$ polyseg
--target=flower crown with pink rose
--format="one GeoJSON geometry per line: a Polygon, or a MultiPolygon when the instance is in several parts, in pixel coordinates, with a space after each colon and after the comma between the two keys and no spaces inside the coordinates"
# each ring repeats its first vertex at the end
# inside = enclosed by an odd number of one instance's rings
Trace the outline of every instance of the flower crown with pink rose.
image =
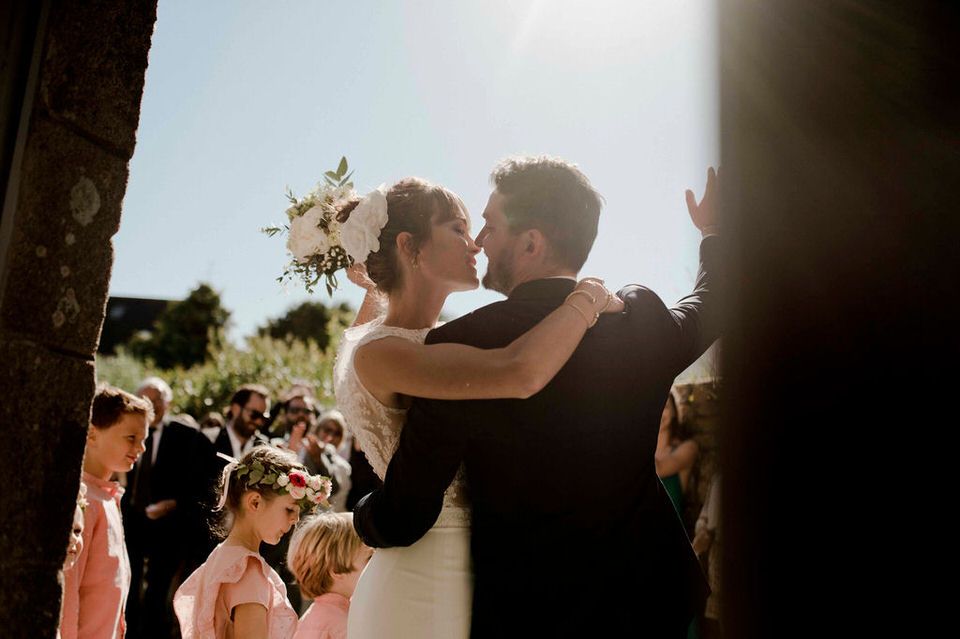
{"type": "Polygon", "coordinates": [[[387,221],[387,185],[381,185],[363,197],[344,222],[338,222],[338,204],[357,196],[350,178],[354,172],[348,172],[347,159],[343,156],[336,170],[324,172],[324,180],[302,198],[296,198],[288,186],[286,194],[292,205],[285,210],[289,224],[265,227],[260,230],[269,236],[285,232],[288,236],[286,247],[293,259],[277,279],[282,284],[299,276],[309,293],[323,279],[329,295],[338,287],[336,273],[339,269],[365,262],[369,253],[379,251],[379,236],[387,221]]]}
{"type": "MultiPolygon", "coordinates": [[[[233,458],[218,452],[218,456],[230,461],[224,472],[225,478],[232,474],[239,479],[244,480],[247,488],[269,488],[279,494],[289,494],[295,499],[302,510],[313,511],[318,505],[329,506],[328,499],[332,490],[332,482],[330,478],[320,475],[315,475],[296,469],[285,471],[268,462],[254,461],[251,465],[244,464],[233,458]]],[[[217,508],[222,509],[226,500],[226,490],[224,490],[217,508]]]]}

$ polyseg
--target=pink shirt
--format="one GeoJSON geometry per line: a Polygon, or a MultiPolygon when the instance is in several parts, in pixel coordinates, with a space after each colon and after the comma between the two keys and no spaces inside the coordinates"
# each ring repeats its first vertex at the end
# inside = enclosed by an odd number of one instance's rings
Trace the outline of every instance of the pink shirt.
{"type": "Polygon", "coordinates": [[[121,639],[125,633],[124,610],[131,579],[130,565],[125,546],[119,503],[124,490],[118,483],[100,479],[84,471],[82,480],[87,486],[87,505],[84,514],[83,548],[72,568],[64,572],[64,601],[61,628],[62,639],[121,639]]]}
{"type": "Polygon", "coordinates": [[[340,594],[326,593],[316,598],[301,619],[296,632],[294,639],[347,639],[347,623],[350,600],[340,594]]]}
{"type": "Polygon", "coordinates": [[[211,553],[206,562],[190,575],[177,591],[174,600],[174,608],[180,623],[183,639],[232,639],[234,635],[231,611],[238,605],[245,603],[258,603],[267,609],[268,639],[292,639],[297,625],[297,616],[286,596],[286,588],[279,576],[258,554],[240,546],[220,544],[211,553]]]}

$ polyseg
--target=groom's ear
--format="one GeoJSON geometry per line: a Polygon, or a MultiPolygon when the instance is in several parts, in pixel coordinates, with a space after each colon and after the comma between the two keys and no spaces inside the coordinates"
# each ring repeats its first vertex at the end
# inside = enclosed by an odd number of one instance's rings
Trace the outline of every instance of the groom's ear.
{"type": "Polygon", "coordinates": [[[521,242],[522,252],[530,257],[539,257],[545,254],[547,248],[545,236],[536,228],[523,231],[520,238],[521,242]]]}

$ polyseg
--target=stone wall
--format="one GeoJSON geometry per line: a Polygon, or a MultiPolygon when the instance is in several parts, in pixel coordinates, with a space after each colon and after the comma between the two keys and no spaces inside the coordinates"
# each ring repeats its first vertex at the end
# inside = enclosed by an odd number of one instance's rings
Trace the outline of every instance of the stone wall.
{"type": "Polygon", "coordinates": [[[4,487],[0,494],[0,509],[5,519],[0,537],[0,624],[4,637],[55,637],[60,607],[60,567],[64,558],[78,485],[95,379],[93,360],[103,320],[113,256],[111,238],[118,229],[130,158],[133,153],[148,52],[156,15],[156,0],[50,0],[40,3],[28,1],[14,2],[12,28],[28,66],[26,87],[4,106],[3,117],[18,122],[15,144],[5,150],[12,159],[6,183],[0,239],[0,386],[5,392],[0,408],[0,456],[4,461],[4,487]]]}

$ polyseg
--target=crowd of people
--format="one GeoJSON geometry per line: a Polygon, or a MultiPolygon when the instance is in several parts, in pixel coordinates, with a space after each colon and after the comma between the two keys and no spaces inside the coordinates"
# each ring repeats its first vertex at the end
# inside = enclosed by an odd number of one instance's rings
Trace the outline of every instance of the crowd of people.
{"type": "MultiPolygon", "coordinates": [[[[134,395],[104,384],[95,397],[81,485],[64,571],[65,592],[61,633],[62,638],[100,636],[181,637],[181,619],[197,618],[200,594],[216,600],[225,572],[239,563],[244,569],[223,593],[225,603],[273,592],[265,608],[273,617],[293,622],[300,616],[299,636],[317,636],[333,627],[345,627],[350,595],[372,551],[356,537],[349,508],[380,483],[346,428],[342,414],[337,409],[323,410],[308,384],[293,385],[280,396],[271,414],[271,395],[263,385],[247,384],[236,389],[225,417],[210,412],[198,422],[188,415],[171,415],[172,390],[161,378],[144,379],[134,395]],[[331,478],[331,490],[322,514],[295,525],[298,515],[278,539],[256,538],[255,547],[223,559],[214,553],[218,541],[238,530],[237,521],[256,522],[258,517],[242,517],[242,488],[235,488],[239,498],[229,499],[229,486],[219,486],[220,476],[229,459],[255,461],[331,478]],[[175,594],[196,573],[175,608],[175,594]],[[270,582],[273,573],[284,588],[270,582]],[[202,578],[196,570],[207,563],[202,578]],[[215,507],[222,497],[226,508],[215,507]]],[[[696,498],[690,482],[697,466],[699,448],[671,393],[663,412],[656,456],[657,471],[682,520],[696,498]]],[[[704,559],[713,593],[687,637],[719,637],[719,476],[711,480],[696,522],[684,521],[696,553],[704,559]]]]}
{"type": "Polygon", "coordinates": [[[506,618],[510,636],[570,636],[589,627],[602,637],[631,628],[658,637],[709,636],[719,628],[702,622],[711,591],[696,554],[719,555],[715,494],[692,530],[680,523],[700,452],[667,392],[677,375],[700,356],[719,334],[718,174],[710,168],[702,202],[686,191],[688,214],[701,235],[700,267],[694,291],[669,309],[647,288],[630,284],[616,295],[595,278],[576,279],[595,238],[602,198],[578,167],[557,157],[511,157],[495,166],[483,226],[473,240],[466,207],[450,190],[415,177],[346,198],[330,192],[326,208],[305,200],[288,209],[292,253],[335,270],[344,265],[318,250],[334,241],[353,261],[346,275],[369,291],[352,327],[343,332],[332,381],[342,414],[321,410],[310,386],[296,385],[281,394],[272,412],[269,389],[253,383],[237,387],[223,415],[171,416],[172,390],[162,379],[146,379],[133,394],[104,385],[96,395],[84,462],[85,508],[73,565],[65,570],[68,589],[62,636],[191,637],[434,637],[438,639],[503,636],[506,618]],[[476,256],[482,249],[489,261],[483,284],[508,298],[438,326],[440,311],[448,294],[478,287],[476,256]],[[583,547],[616,548],[619,560],[592,566],[592,582],[610,587],[578,589],[568,581],[571,539],[583,547]],[[300,523],[301,515],[322,506],[325,513],[300,523]],[[370,311],[385,295],[387,309],[377,317],[370,311]],[[578,605],[554,612],[575,591],[578,605]],[[345,437],[344,414],[354,437],[345,437]]]}
{"type": "MultiPolygon", "coordinates": [[[[317,509],[323,516],[296,529],[291,525],[278,540],[261,543],[253,550],[278,577],[294,619],[315,601],[330,614],[342,604],[344,564],[352,565],[361,545],[353,530],[348,507],[380,484],[361,451],[354,445],[339,410],[324,410],[308,383],[295,384],[274,400],[266,386],[248,383],[236,389],[224,413],[212,412],[197,420],[188,414],[171,414],[173,392],[164,380],[154,377],[144,380],[133,394],[103,383],[95,396],[74,526],[64,570],[65,589],[61,637],[181,637],[181,623],[174,611],[175,594],[184,582],[209,560],[218,543],[243,519],[235,506],[216,507],[227,491],[220,479],[226,466],[266,451],[279,452],[285,462],[311,476],[323,476],[331,480],[326,502],[317,509]],[[304,566],[303,544],[309,543],[314,550],[327,542],[320,539],[333,538],[323,567],[304,566]],[[287,561],[288,554],[301,562],[287,561]]],[[[325,616],[313,611],[314,627],[325,616]]]]}

